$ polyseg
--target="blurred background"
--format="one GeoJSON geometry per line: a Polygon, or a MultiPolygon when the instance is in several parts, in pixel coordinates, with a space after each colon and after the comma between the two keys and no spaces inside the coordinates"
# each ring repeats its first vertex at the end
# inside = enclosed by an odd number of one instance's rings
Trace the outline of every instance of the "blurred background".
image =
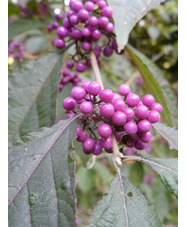
{"type": "MultiPolygon", "coordinates": [[[[68,8],[69,0],[54,0],[33,0],[29,1],[23,0],[8,0],[9,9],[8,13],[9,29],[9,50],[8,67],[9,71],[14,71],[29,61],[35,59],[44,54],[50,51],[56,50],[52,42],[56,37],[56,29],[49,30],[48,24],[55,26],[56,19],[54,14],[60,14],[64,15],[68,8]],[[17,48],[18,55],[11,50],[12,45],[17,48]],[[19,22],[26,20],[30,22],[25,24],[26,28],[23,28],[23,23],[19,22]]],[[[149,58],[162,70],[163,74],[170,83],[173,90],[176,96],[178,95],[178,2],[175,0],[169,0],[150,12],[141,20],[136,25],[130,34],[129,43],[149,58]]],[[[91,212],[97,203],[108,190],[109,184],[115,175],[115,170],[112,163],[111,155],[104,153],[95,159],[93,157],[83,154],[81,146],[76,142],[74,156],[77,166],[76,176],[77,178],[77,185],[76,190],[78,203],[77,204],[77,226],[87,226],[91,212]]],[[[177,201],[166,189],[162,184],[160,178],[153,173],[150,168],[140,163],[130,161],[122,165],[122,173],[135,185],[140,188],[154,206],[164,226],[170,227],[177,226],[178,221],[177,206],[177,201]]],[[[131,86],[133,92],[138,93],[141,97],[147,92],[142,77],[125,52],[121,55],[115,54],[108,58],[101,56],[100,68],[105,88],[109,88],[116,92],[119,85],[124,82],[131,86]]],[[[167,143],[154,131],[154,137],[152,143],[146,150],[147,154],[162,158],[169,157],[177,157],[177,152],[169,150],[167,143]]],[[[66,118],[62,108],[62,100],[68,96],[73,84],[67,83],[60,91],[58,97],[58,110],[57,121],[66,118]]],[[[90,79],[92,74],[91,70],[87,69],[85,73],[79,73],[80,80],[90,79]]],[[[65,60],[69,60],[69,55],[72,50],[70,49],[65,55],[65,60]]],[[[127,154],[131,154],[133,151],[128,149],[123,151],[127,154]]],[[[58,21],[59,25],[62,22],[58,21]]]]}

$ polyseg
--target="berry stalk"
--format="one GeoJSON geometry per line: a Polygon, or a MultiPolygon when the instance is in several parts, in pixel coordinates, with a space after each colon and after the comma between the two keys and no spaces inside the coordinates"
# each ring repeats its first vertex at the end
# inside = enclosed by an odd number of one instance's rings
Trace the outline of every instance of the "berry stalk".
{"type": "MultiPolygon", "coordinates": [[[[125,157],[119,152],[119,150],[118,146],[117,141],[114,134],[112,134],[113,142],[113,159],[114,165],[115,167],[117,172],[119,172],[118,166],[119,167],[121,167],[122,163],[121,158],[125,157]]],[[[101,76],[99,69],[99,68],[95,54],[93,50],[91,50],[90,53],[90,57],[92,68],[94,73],[95,79],[101,86],[102,91],[104,88],[101,76]]]]}

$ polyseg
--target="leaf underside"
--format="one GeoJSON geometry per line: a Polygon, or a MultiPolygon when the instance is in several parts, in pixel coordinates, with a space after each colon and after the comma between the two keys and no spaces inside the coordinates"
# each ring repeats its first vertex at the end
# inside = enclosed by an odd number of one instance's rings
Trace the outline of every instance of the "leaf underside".
{"type": "Polygon", "coordinates": [[[130,56],[132,60],[140,72],[142,77],[143,77],[147,90],[154,96],[156,102],[158,102],[162,105],[163,109],[161,116],[162,121],[170,126],[176,126],[177,124],[177,107],[176,98],[172,90],[171,90],[169,82],[164,78],[161,72],[156,65],[151,62],[148,58],[131,46],[127,45],[126,49],[130,56]]]}
{"type": "Polygon", "coordinates": [[[161,5],[159,4],[165,1],[163,0],[134,0],[130,1],[126,0],[107,0],[109,5],[113,10],[113,15],[115,30],[116,38],[118,45],[119,52],[122,48],[123,50],[128,41],[129,35],[129,34],[137,22],[151,10],[159,5],[161,5]]]}
{"type": "Polygon", "coordinates": [[[63,54],[61,55],[55,52],[46,55],[34,61],[32,61],[26,64],[18,71],[14,72],[9,75],[9,141],[11,141],[16,137],[22,136],[39,128],[52,126],[55,122],[56,106],[56,101],[58,89],[58,85],[60,78],[60,70],[62,66],[63,62],[63,54]]]}
{"type": "Polygon", "coordinates": [[[62,123],[54,126],[51,128],[45,128],[35,133],[26,136],[16,141],[17,146],[10,149],[9,154],[9,227],[32,226],[44,226],[48,227],[55,226],[69,226],[75,227],[75,216],[76,202],[75,191],[74,162],[70,156],[69,147],[74,136],[77,126],[77,119],[69,119],[62,123]]]}
{"type": "Polygon", "coordinates": [[[138,188],[135,187],[126,177],[122,176],[122,183],[124,191],[121,188],[120,181],[118,175],[113,179],[110,185],[108,193],[104,196],[95,209],[91,218],[89,227],[119,227],[123,226],[134,227],[138,226],[141,227],[147,227],[152,226],[156,227],[161,226],[159,219],[152,205],[148,201],[138,188]],[[125,207],[123,201],[123,197],[125,197],[125,202],[126,206],[127,218],[125,214],[125,207]]]}

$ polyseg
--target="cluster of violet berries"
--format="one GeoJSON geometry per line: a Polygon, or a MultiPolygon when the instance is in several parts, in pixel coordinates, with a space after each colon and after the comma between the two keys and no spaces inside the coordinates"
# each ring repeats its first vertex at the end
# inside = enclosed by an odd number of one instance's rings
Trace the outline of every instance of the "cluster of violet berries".
{"type": "MultiPolygon", "coordinates": [[[[113,31],[114,27],[113,23],[109,21],[112,18],[113,12],[112,8],[107,5],[106,1],[102,0],[89,0],[84,3],[79,0],[70,0],[70,10],[68,10],[65,18],[63,18],[63,26],[59,26],[55,23],[55,26],[58,26],[57,31],[58,38],[54,39],[54,44],[57,48],[62,49],[68,44],[74,43],[76,52],[75,54],[70,56],[72,60],[76,63],[76,70],[79,72],[85,72],[86,68],[92,66],[89,58],[89,53],[91,49],[95,49],[94,50],[98,63],[100,63],[100,55],[102,51],[105,56],[108,57],[112,55],[115,50],[117,53],[117,45],[113,31]],[[106,38],[102,47],[97,44],[94,48],[93,46],[102,36],[104,34],[106,38]]],[[[48,28],[53,30],[54,24],[51,24],[48,28]]]]}
{"type": "Polygon", "coordinates": [[[64,67],[61,70],[61,80],[58,86],[60,92],[62,90],[65,84],[69,84],[69,83],[73,85],[74,86],[78,86],[81,81],[81,78],[80,78],[78,73],[77,72],[73,72],[64,67]]]}
{"type": "Polygon", "coordinates": [[[9,44],[8,52],[8,56],[12,56],[14,58],[18,58],[20,62],[24,62],[23,61],[24,48],[23,45],[21,43],[17,43],[13,41],[9,44]]]}
{"type": "Polygon", "coordinates": [[[113,91],[109,89],[101,89],[100,83],[87,80],[82,82],[81,86],[77,86],[72,89],[71,94],[72,97],[65,98],[63,102],[63,108],[68,115],[67,118],[70,118],[79,113],[83,114],[79,116],[81,122],[76,131],[77,141],[81,142],[83,147],[83,152],[86,154],[91,154],[98,155],[102,153],[103,149],[108,153],[112,153],[113,139],[113,135],[115,135],[116,139],[120,145],[122,145],[127,148],[134,148],[138,150],[143,150],[148,145],[152,138],[151,130],[152,124],[158,122],[160,119],[160,114],[162,110],[162,106],[158,103],[156,103],[153,96],[147,93],[140,101],[140,97],[136,94],[131,92],[129,86],[123,83],[119,88],[118,93],[113,93],[113,91]]]}
{"type": "Polygon", "coordinates": [[[47,28],[50,33],[52,30],[57,30],[57,29],[60,25],[62,22],[63,16],[60,14],[55,14],[55,17],[56,21],[53,21],[51,24],[47,25],[47,28]]]}

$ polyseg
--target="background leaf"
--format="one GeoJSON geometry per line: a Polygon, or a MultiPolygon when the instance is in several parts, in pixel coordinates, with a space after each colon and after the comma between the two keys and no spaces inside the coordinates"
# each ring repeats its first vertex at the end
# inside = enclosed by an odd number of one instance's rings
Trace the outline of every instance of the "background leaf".
{"type": "Polygon", "coordinates": [[[25,47],[26,51],[32,54],[35,54],[39,52],[46,46],[47,42],[47,41],[46,37],[42,36],[33,36],[35,37],[31,37],[27,39],[25,43],[25,47]]]}
{"type": "Polygon", "coordinates": [[[63,53],[62,55],[55,53],[50,53],[34,61],[32,61],[26,64],[18,71],[11,73],[9,79],[9,139],[12,140],[15,136],[19,137],[24,135],[37,129],[41,127],[53,125],[55,123],[56,101],[59,79],[60,81],[60,70],[62,66],[63,60],[63,53]]]}
{"type": "Polygon", "coordinates": [[[123,50],[128,41],[130,31],[131,31],[137,22],[151,10],[159,5],[161,5],[159,4],[165,0],[140,0],[142,1],[135,0],[131,1],[125,0],[108,0],[108,4],[110,5],[113,10],[113,16],[115,28],[116,38],[118,45],[119,52],[122,48],[123,50]]]}
{"type": "Polygon", "coordinates": [[[163,106],[163,110],[161,114],[161,119],[170,126],[176,126],[177,124],[177,105],[175,96],[169,85],[168,81],[163,76],[160,70],[146,57],[141,53],[134,48],[128,45],[126,49],[130,56],[132,60],[140,72],[142,77],[143,77],[147,90],[153,95],[156,101],[157,102],[158,102],[163,106]]]}
{"type": "Polygon", "coordinates": [[[169,147],[171,150],[174,149],[178,150],[178,131],[174,128],[172,128],[164,124],[157,122],[159,123],[153,124],[153,126],[158,133],[168,142],[169,146],[169,147]]]}
{"type": "Polygon", "coordinates": [[[20,144],[22,139],[23,144],[12,148],[9,152],[9,227],[15,226],[17,227],[24,226],[76,226],[75,221],[75,196],[74,192],[75,188],[74,167],[74,163],[70,155],[69,148],[71,142],[74,137],[77,125],[77,118],[70,119],[60,124],[55,125],[51,128],[42,129],[42,132],[37,132],[20,139],[20,144]],[[24,141],[28,141],[25,144],[24,141]]]}
{"type": "Polygon", "coordinates": [[[151,157],[145,157],[145,158],[138,156],[129,156],[129,158],[128,159],[126,155],[125,159],[126,161],[129,160],[134,160],[142,162],[149,166],[156,172],[159,174],[161,179],[163,183],[169,191],[177,197],[178,197],[178,164],[177,159],[163,159],[151,157]]]}
{"type": "Polygon", "coordinates": [[[104,196],[95,209],[91,218],[89,227],[96,227],[94,226],[103,227],[112,227],[110,226],[118,227],[125,226],[127,227],[126,220],[124,213],[123,202],[123,196],[125,197],[126,205],[127,210],[129,227],[143,226],[145,227],[152,226],[156,227],[161,226],[159,219],[155,212],[154,208],[149,203],[145,197],[140,191],[140,190],[133,185],[126,177],[122,176],[124,192],[121,188],[118,176],[116,176],[111,183],[109,189],[108,193],[104,196]]]}
{"type": "Polygon", "coordinates": [[[19,35],[30,30],[40,28],[47,26],[46,25],[43,21],[37,20],[21,19],[19,20],[18,20],[10,24],[9,23],[8,32],[8,40],[10,40],[17,36],[18,35],[19,35]]]}

